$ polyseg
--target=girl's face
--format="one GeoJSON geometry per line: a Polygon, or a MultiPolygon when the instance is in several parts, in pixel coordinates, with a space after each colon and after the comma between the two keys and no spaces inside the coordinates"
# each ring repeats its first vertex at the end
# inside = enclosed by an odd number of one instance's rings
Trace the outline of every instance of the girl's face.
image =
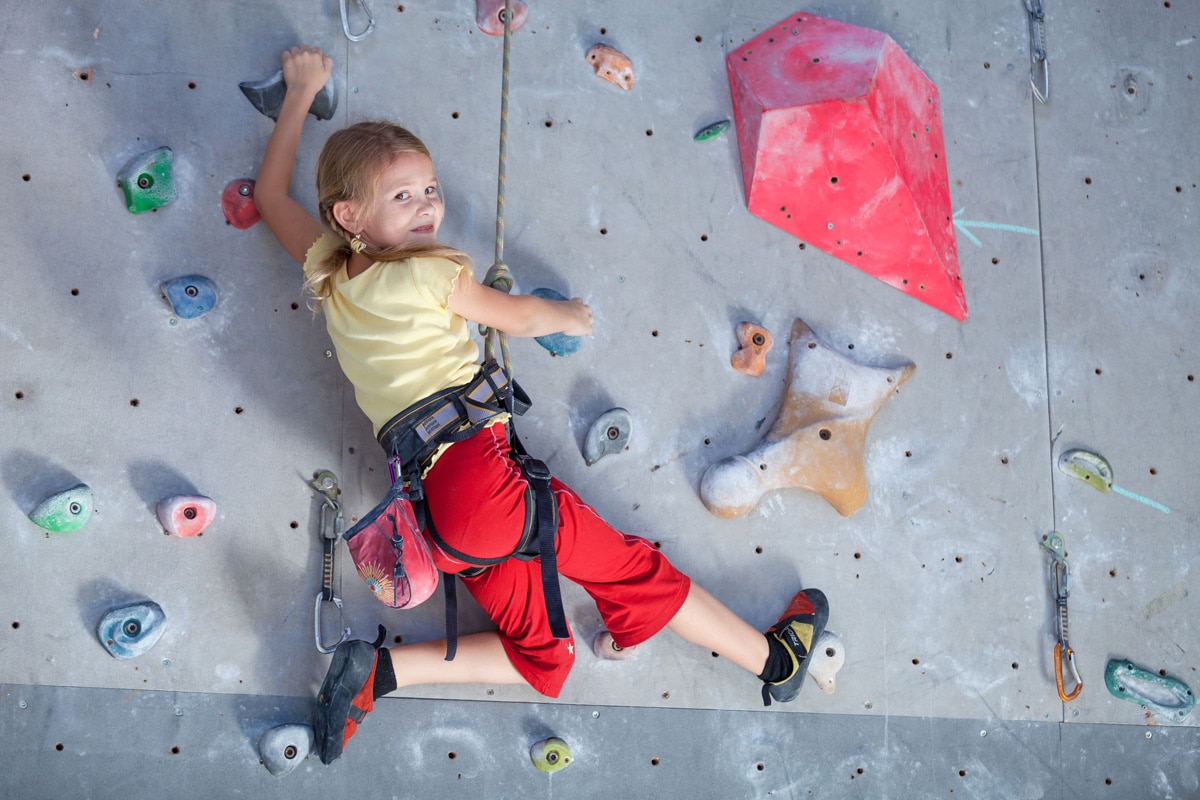
{"type": "Polygon", "coordinates": [[[406,153],[398,156],[379,178],[371,212],[359,221],[361,227],[356,233],[368,244],[381,249],[413,244],[436,244],[438,230],[445,213],[432,160],[418,153],[406,153]]]}

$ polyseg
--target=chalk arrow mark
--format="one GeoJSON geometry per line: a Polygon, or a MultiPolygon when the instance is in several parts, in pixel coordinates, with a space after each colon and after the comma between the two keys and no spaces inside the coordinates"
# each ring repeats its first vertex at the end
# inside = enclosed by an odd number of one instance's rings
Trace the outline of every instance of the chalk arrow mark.
{"type": "Polygon", "coordinates": [[[1001,223],[996,223],[981,221],[963,220],[958,217],[966,209],[961,207],[953,216],[953,223],[956,229],[977,246],[982,247],[982,242],[971,232],[970,228],[974,228],[1003,231],[1035,236],[1039,236],[1040,232],[1036,229],[1001,223]]]}

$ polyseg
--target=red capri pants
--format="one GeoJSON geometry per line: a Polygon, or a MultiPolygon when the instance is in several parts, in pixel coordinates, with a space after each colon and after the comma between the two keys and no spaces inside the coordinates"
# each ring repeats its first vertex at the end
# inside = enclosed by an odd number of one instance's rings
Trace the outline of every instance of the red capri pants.
{"type": "MultiPolygon", "coordinates": [[[[555,479],[551,485],[558,507],[560,524],[557,536],[557,564],[560,574],[584,588],[594,601],[617,646],[631,647],[650,639],[673,618],[687,597],[691,581],[647,540],[615,531],[570,489],[555,479]]],[[[511,455],[504,425],[496,424],[445,450],[423,481],[430,512],[440,535],[455,549],[484,559],[511,554],[524,529],[526,481],[511,455]]],[[[496,624],[509,660],[533,688],[550,698],[558,696],[574,661],[574,638],[556,639],[551,636],[541,580],[540,561],[509,559],[463,581],[469,592],[496,624]]],[[[434,560],[439,569],[453,573],[469,567],[434,546],[434,560]]]]}

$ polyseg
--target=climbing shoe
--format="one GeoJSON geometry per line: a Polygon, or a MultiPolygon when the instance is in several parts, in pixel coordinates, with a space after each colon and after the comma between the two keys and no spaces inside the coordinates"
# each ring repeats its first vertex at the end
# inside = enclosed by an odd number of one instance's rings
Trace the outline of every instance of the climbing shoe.
{"type": "Polygon", "coordinates": [[[314,746],[321,761],[328,765],[341,756],[346,744],[354,734],[365,715],[373,710],[374,702],[373,692],[378,655],[377,647],[369,641],[351,640],[337,646],[327,674],[319,692],[313,722],[315,738],[314,746]]]}
{"type": "Polygon", "coordinates": [[[765,706],[770,706],[772,699],[781,702],[791,702],[801,690],[807,672],[809,650],[824,630],[828,616],[828,604],[825,596],[819,589],[806,589],[797,593],[777,623],[765,632],[773,652],[782,653],[785,667],[781,672],[784,676],[781,680],[764,682],[762,693],[765,706]]]}

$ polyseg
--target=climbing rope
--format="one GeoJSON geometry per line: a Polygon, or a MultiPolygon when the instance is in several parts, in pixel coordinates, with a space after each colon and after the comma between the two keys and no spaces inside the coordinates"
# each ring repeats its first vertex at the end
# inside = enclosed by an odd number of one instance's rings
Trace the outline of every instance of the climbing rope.
{"type": "MultiPolygon", "coordinates": [[[[494,263],[485,275],[485,285],[506,292],[512,292],[513,280],[504,259],[504,225],[508,115],[508,101],[510,78],[512,0],[506,0],[504,15],[503,66],[502,73],[501,112],[499,150],[495,253],[494,263]]],[[[511,361],[506,335],[501,331],[481,325],[479,329],[485,340],[485,359],[494,359],[496,341],[500,345],[502,365],[507,376],[512,378],[511,361]]]]}

